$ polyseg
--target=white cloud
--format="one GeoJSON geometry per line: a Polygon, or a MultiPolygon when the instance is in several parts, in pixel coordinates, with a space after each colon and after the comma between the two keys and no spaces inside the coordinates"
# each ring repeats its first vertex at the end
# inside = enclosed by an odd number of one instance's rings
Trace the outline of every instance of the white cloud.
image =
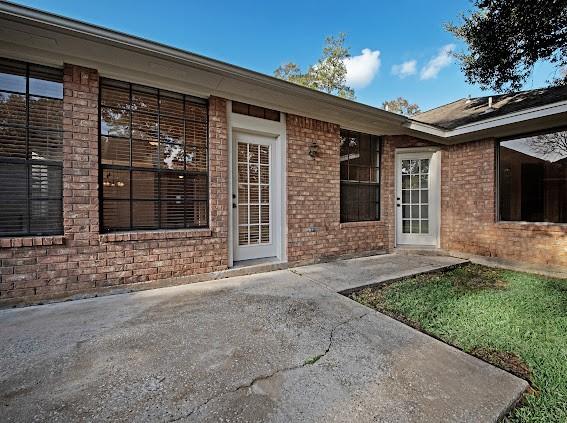
{"type": "Polygon", "coordinates": [[[344,63],[347,70],[346,81],[347,85],[353,88],[362,88],[368,85],[373,79],[381,66],[380,51],[377,50],[373,51],[371,49],[365,48],[360,55],[344,59],[344,63]]]}
{"type": "Polygon", "coordinates": [[[392,73],[402,79],[408,76],[413,75],[417,73],[417,60],[411,60],[392,66],[392,73]]]}
{"type": "Polygon", "coordinates": [[[453,60],[452,53],[455,48],[455,44],[449,44],[444,46],[440,49],[438,54],[434,57],[421,69],[420,74],[420,79],[425,80],[436,78],[440,71],[444,68],[451,64],[453,60]]]}

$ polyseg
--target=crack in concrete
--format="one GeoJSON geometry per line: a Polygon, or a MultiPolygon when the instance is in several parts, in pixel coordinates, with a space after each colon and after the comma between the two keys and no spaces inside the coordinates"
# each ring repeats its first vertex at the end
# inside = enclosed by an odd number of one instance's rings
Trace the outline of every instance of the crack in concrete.
{"type": "Polygon", "coordinates": [[[256,383],[267,380],[277,375],[297,370],[309,366],[314,365],[326,356],[331,350],[335,333],[337,329],[351,322],[362,318],[370,314],[372,312],[366,312],[362,314],[345,320],[335,325],[330,332],[327,346],[322,354],[318,355],[318,360],[313,363],[304,362],[298,365],[290,366],[275,370],[275,371],[267,375],[261,375],[254,378],[248,383],[240,385],[233,389],[216,394],[212,396],[194,408],[188,413],[169,420],[170,423],[185,419],[189,417],[212,401],[229,394],[235,393],[244,389],[251,389],[256,383]]]}

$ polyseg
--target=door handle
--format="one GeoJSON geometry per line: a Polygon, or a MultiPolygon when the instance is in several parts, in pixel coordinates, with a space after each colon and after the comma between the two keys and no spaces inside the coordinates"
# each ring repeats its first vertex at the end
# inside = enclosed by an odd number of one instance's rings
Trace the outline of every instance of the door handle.
{"type": "Polygon", "coordinates": [[[237,204],[236,203],[232,203],[232,207],[233,209],[237,208],[237,204]]]}
{"type": "Polygon", "coordinates": [[[396,204],[397,207],[401,207],[401,205],[400,204],[396,204]]]}

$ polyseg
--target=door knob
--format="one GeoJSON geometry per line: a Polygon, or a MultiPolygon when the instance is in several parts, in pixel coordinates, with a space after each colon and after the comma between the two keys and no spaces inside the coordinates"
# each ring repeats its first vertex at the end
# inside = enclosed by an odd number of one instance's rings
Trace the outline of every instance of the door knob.
{"type": "Polygon", "coordinates": [[[232,206],[233,209],[237,208],[237,204],[235,203],[233,203],[232,206]]]}

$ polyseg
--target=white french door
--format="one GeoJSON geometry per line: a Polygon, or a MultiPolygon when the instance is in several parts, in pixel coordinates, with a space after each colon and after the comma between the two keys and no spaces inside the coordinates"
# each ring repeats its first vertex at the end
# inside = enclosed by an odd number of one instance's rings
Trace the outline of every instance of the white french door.
{"type": "Polygon", "coordinates": [[[421,245],[438,246],[439,237],[440,185],[440,151],[431,151],[427,151],[396,152],[396,241],[398,245],[421,245]]]}
{"type": "Polygon", "coordinates": [[[274,200],[276,196],[275,190],[274,159],[276,138],[240,132],[234,132],[234,181],[233,193],[234,231],[234,261],[271,257],[277,256],[278,231],[274,230],[274,200]]]}

